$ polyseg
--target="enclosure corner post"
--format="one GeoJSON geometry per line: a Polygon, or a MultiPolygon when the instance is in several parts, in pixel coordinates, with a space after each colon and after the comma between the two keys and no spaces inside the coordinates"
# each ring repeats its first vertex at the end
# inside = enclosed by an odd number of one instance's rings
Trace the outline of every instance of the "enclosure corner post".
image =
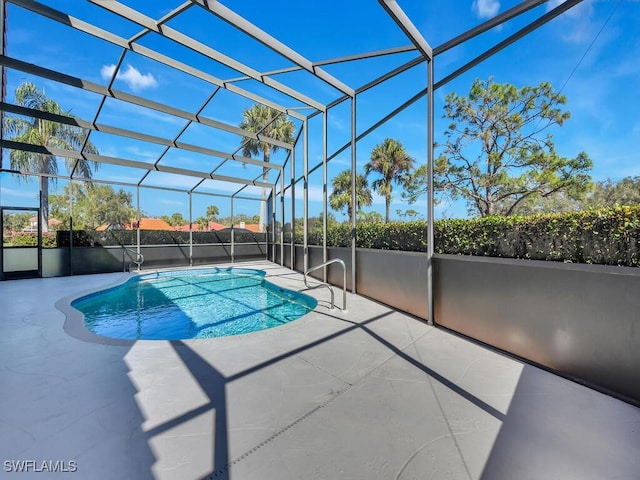
{"type": "Polygon", "coordinates": [[[433,59],[429,59],[427,66],[428,100],[427,125],[427,188],[427,216],[428,220],[427,233],[427,293],[428,315],[427,321],[429,325],[434,325],[434,296],[433,273],[434,235],[434,138],[434,103],[433,80],[433,59]]]}

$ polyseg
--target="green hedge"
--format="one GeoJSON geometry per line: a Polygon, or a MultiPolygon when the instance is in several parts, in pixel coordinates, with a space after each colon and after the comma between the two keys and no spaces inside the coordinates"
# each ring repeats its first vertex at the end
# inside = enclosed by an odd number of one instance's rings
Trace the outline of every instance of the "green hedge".
{"type": "MultiPolygon", "coordinates": [[[[104,232],[88,231],[73,231],[73,246],[137,246],[137,232],[128,230],[109,230],[104,232]]],[[[189,232],[171,231],[140,230],[140,244],[144,246],[151,245],[188,245],[190,240],[189,232]]],[[[231,231],[215,232],[193,232],[193,245],[224,243],[231,243],[231,231]]],[[[265,242],[265,233],[259,234],[241,231],[235,233],[235,243],[256,243],[265,242]]],[[[69,231],[58,231],[57,236],[57,246],[64,247],[69,246],[69,231]]]]}
{"type": "MultiPolygon", "coordinates": [[[[640,206],[613,207],[574,213],[541,215],[437,220],[434,224],[435,252],[440,253],[585,263],[633,266],[640,266],[640,206]]],[[[356,226],[357,247],[409,251],[426,251],[427,222],[393,222],[388,224],[378,223],[363,223],[356,226]]],[[[351,245],[351,228],[347,225],[337,225],[328,230],[327,245],[332,246],[347,247],[351,245]]],[[[309,245],[322,245],[322,236],[315,232],[309,236],[309,245]]],[[[301,235],[296,235],[296,243],[302,243],[301,235]]]]}
{"type": "Polygon", "coordinates": [[[614,207],[573,213],[514,217],[491,217],[467,220],[437,220],[434,225],[435,244],[437,253],[461,254],[485,256],[613,265],[640,266],[640,206],[627,207],[614,207]]]}
{"type": "MultiPolygon", "coordinates": [[[[606,208],[573,213],[544,215],[437,220],[434,224],[435,252],[440,253],[614,265],[640,266],[640,205],[606,208]]],[[[358,224],[356,234],[357,246],[361,248],[413,251],[426,251],[427,222],[366,223],[358,224]]],[[[104,232],[73,231],[73,246],[131,246],[137,244],[137,231],[112,230],[104,232]]],[[[189,233],[169,231],[141,231],[141,245],[183,245],[189,243],[189,233]]],[[[340,224],[329,228],[327,242],[329,246],[347,247],[351,245],[351,229],[349,225],[340,224]]],[[[230,232],[193,232],[193,244],[230,243],[230,232]]],[[[43,234],[43,247],[69,246],[69,231],[43,234]]],[[[25,233],[13,236],[10,241],[13,246],[36,246],[37,234],[25,233]]],[[[266,235],[247,232],[236,232],[235,241],[239,243],[263,243],[266,235]]],[[[309,234],[309,245],[322,245],[322,235],[315,231],[309,234]]],[[[296,231],[296,243],[302,243],[301,235],[296,231]]]]}
{"type": "MultiPolygon", "coordinates": [[[[28,247],[37,246],[37,233],[27,232],[19,233],[3,239],[5,243],[15,247],[21,247],[25,246],[28,247]]],[[[51,248],[56,246],[56,237],[55,233],[42,233],[42,246],[45,248],[51,248]]]]}

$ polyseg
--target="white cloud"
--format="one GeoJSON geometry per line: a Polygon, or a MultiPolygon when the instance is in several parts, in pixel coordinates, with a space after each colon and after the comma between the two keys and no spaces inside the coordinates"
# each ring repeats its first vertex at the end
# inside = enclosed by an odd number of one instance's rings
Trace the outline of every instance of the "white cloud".
{"type": "MultiPolygon", "coordinates": [[[[138,146],[130,145],[125,148],[127,153],[135,158],[140,158],[148,160],[153,161],[157,160],[158,156],[159,156],[158,149],[154,149],[142,148],[138,146]]],[[[133,158],[128,156],[127,158],[133,158]]]]}
{"type": "Polygon", "coordinates": [[[497,0],[474,0],[472,7],[473,12],[480,18],[491,18],[495,16],[498,12],[500,8],[500,2],[497,0]]]}
{"type": "MultiPolygon", "coordinates": [[[[152,88],[158,85],[156,80],[151,73],[143,74],[133,66],[127,65],[124,71],[125,72],[119,71],[116,78],[125,82],[132,90],[136,91],[148,88],[152,88]]],[[[101,77],[106,80],[111,78],[115,69],[115,65],[111,64],[112,65],[104,65],[101,69],[101,77]]]]}
{"type": "Polygon", "coordinates": [[[567,0],[549,0],[546,5],[547,12],[553,9],[566,1],[567,0]]]}
{"type": "MultiPolygon", "coordinates": [[[[562,36],[563,40],[570,43],[583,43],[592,39],[595,31],[595,27],[592,23],[592,18],[594,14],[593,4],[592,0],[586,0],[565,11],[561,17],[566,20],[565,26],[565,30],[562,36]]],[[[551,10],[556,7],[564,3],[567,0],[552,0],[547,3],[547,11],[551,10]]]]}
{"type": "MultiPolygon", "coordinates": [[[[589,17],[593,14],[593,9],[592,0],[586,0],[572,7],[564,13],[567,16],[576,19],[578,18],[589,17]]],[[[550,0],[546,6],[547,12],[566,2],[566,0],[550,0]]]]}

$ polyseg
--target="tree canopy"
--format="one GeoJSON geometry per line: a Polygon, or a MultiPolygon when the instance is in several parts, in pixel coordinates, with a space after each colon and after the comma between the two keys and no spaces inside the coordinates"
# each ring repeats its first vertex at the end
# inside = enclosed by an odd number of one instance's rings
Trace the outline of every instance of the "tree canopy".
{"type": "Polygon", "coordinates": [[[612,179],[596,182],[592,195],[587,200],[589,207],[602,207],[618,205],[636,205],[640,204],[640,176],[632,177],[628,176],[615,183],[612,179]]]}
{"type": "MultiPolygon", "coordinates": [[[[284,142],[293,143],[294,137],[295,127],[293,123],[285,114],[265,105],[259,104],[254,104],[253,106],[244,110],[242,116],[242,120],[239,127],[250,132],[284,142]]],[[[280,147],[253,137],[243,137],[241,144],[243,155],[247,157],[252,157],[262,152],[264,162],[270,162],[271,154],[277,152],[280,147]]],[[[265,212],[266,189],[263,188],[260,208],[259,225],[260,231],[263,231],[265,212]]],[[[268,183],[269,172],[269,168],[263,166],[263,181],[268,183]]]]}
{"type": "Polygon", "coordinates": [[[168,223],[169,225],[173,227],[187,225],[190,223],[182,214],[178,212],[174,212],[171,216],[164,215],[159,217],[168,223]]]}
{"type": "MultiPolygon", "coordinates": [[[[334,177],[332,181],[333,190],[329,197],[329,202],[332,209],[339,211],[346,207],[349,223],[351,223],[353,213],[351,188],[352,176],[350,170],[344,170],[334,177]]],[[[368,206],[372,204],[372,194],[369,188],[367,178],[361,174],[356,174],[356,205],[357,211],[361,210],[363,206],[368,206]]]]}
{"type": "Polygon", "coordinates": [[[377,173],[381,176],[372,182],[372,186],[379,194],[385,198],[385,222],[389,223],[390,217],[390,206],[392,199],[393,183],[403,187],[409,184],[410,175],[413,169],[414,160],[406,151],[402,144],[397,140],[391,138],[387,138],[380,144],[375,146],[371,153],[370,161],[365,166],[365,173],[368,175],[373,172],[377,173]]]}
{"type": "Polygon", "coordinates": [[[207,207],[206,212],[206,216],[209,221],[216,221],[217,217],[219,214],[219,208],[215,205],[211,205],[207,207]]]}
{"type": "MultiPolygon", "coordinates": [[[[26,119],[21,117],[6,116],[5,121],[5,133],[13,141],[34,145],[94,153],[98,153],[96,148],[91,142],[86,140],[86,134],[83,129],[69,125],[39,118],[26,119]]],[[[56,156],[15,149],[10,151],[10,162],[11,168],[40,175],[40,190],[42,194],[41,211],[41,221],[43,231],[48,231],[48,214],[49,176],[58,174],[58,164],[56,156]]],[[[15,99],[17,105],[45,112],[61,115],[70,116],[69,112],[65,112],[59,104],[46,96],[45,92],[32,83],[24,82],[16,88],[15,99]]],[[[98,163],[82,160],[77,160],[65,158],[64,162],[68,171],[74,171],[78,177],[91,178],[93,170],[98,169],[98,163]]],[[[28,181],[32,178],[26,175],[21,177],[28,181]]]]}
{"type": "Polygon", "coordinates": [[[452,120],[445,132],[447,140],[442,153],[435,162],[436,188],[442,188],[450,198],[461,198],[467,201],[470,212],[482,216],[515,214],[520,204],[546,198],[561,192],[569,198],[578,200],[584,197],[591,188],[590,170],[593,164],[586,153],[582,152],[572,159],[560,156],[556,151],[552,136],[546,129],[555,126],[562,126],[571,114],[561,108],[566,102],[566,98],[555,91],[549,82],[543,82],[536,86],[528,86],[518,89],[514,85],[494,83],[492,79],[484,81],[478,79],[473,83],[468,97],[461,97],[454,92],[447,95],[444,118],[452,120]]]}
{"type": "Polygon", "coordinates": [[[73,228],[79,230],[86,229],[93,230],[102,225],[117,225],[132,221],[136,216],[136,210],[132,204],[132,194],[121,189],[116,191],[111,186],[84,182],[86,183],[70,183],[65,186],[62,194],[52,194],[49,201],[51,215],[61,221],[63,228],[69,228],[70,217],[73,216],[73,228]]]}

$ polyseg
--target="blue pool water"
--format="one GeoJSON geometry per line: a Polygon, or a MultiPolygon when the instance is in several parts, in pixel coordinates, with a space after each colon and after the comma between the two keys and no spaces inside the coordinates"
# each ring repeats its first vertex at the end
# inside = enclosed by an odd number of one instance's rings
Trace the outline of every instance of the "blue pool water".
{"type": "Polygon", "coordinates": [[[129,339],[159,339],[170,340],[219,337],[247,333],[279,326],[299,318],[314,308],[318,302],[311,297],[275,286],[264,279],[265,271],[233,268],[225,269],[214,269],[186,270],[154,273],[134,277],[122,285],[77,299],[71,305],[83,313],[85,327],[96,334],[112,338],[129,339]]]}

